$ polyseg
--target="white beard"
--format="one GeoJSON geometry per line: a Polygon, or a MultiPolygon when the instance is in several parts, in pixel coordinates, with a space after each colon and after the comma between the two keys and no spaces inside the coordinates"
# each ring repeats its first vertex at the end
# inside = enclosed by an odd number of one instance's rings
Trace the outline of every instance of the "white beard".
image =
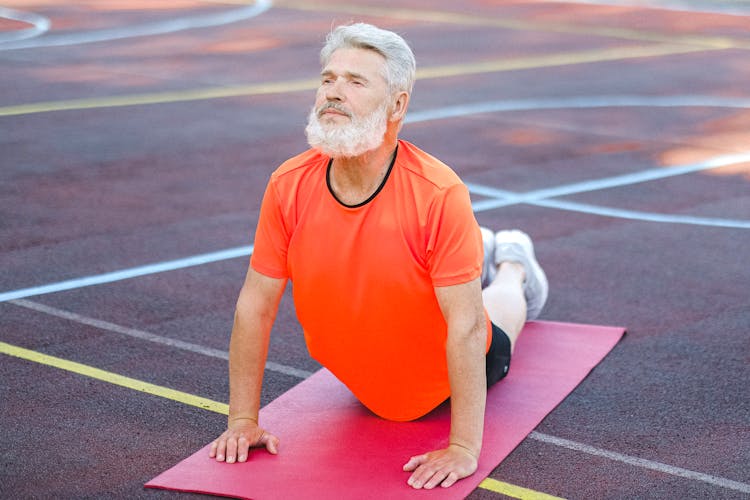
{"type": "Polygon", "coordinates": [[[308,117],[308,123],[305,131],[309,145],[324,154],[333,158],[345,157],[349,158],[359,156],[380,146],[383,142],[387,127],[387,103],[385,103],[368,116],[361,118],[348,113],[333,103],[328,103],[317,110],[314,106],[308,117]],[[330,124],[323,125],[319,119],[319,112],[330,107],[345,112],[351,118],[351,123],[342,125],[330,124]]]}

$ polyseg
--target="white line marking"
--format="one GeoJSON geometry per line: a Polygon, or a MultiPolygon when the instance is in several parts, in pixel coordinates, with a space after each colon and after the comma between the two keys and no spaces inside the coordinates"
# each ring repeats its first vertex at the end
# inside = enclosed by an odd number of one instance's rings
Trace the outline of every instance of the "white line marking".
{"type": "Polygon", "coordinates": [[[51,24],[49,19],[37,14],[29,12],[24,12],[0,6],[0,18],[5,18],[30,24],[32,27],[5,33],[0,33],[0,43],[6,43],[18,41],[38,36],[49,30],[51,24]]]}
{"type": "Polygon", "coordinates": [[[750,162],[750,152],[744,153],[718,156],[704,161],[692,164],[651,169],[600,179],[591,180],[532,191],[521,195],[522,201],[533,201],[612,188],[631,185],[656,180],[743,163],[750,162]]]}
{"type": "Polygon", "coordinates": [[[580,203],[552,200],[546,200],[532,203],[536,205],[563,210],[579,212],[595,215],[651,222],[695,225],[741,229],[750,229],[750,221],[732,220],[721,218],[716,218],[700,217],[680,215],[672,215],[628,210],[605,207],[580,203]]]}
{"type": "Polygon", "coordinates": [[[522,203],[558,209],[626,219],[665,223],[673,223],[744,229],[750,229],[750,220],[736,220],[724,218],[713,218],[684,215],[646,212],[606,207],[574,202],[549,199],[556,197],[629,185],[707,170],[742,163],[750,162],[750,152],[716,157],[694,164],[646,170],[597,180],[592,180],[522,193],[517,193],[467,182],[467,186],[471,192],[492,198],[488,200],[481,200],[473,203],[474,212],[479,212],[522,203]]]}
{"type": "Polygon", "coordinates": [[[489,101],[457,105],[428,110],[411,112],[407,115],[406,122],[413,123],[459,117],[476,114],[517,111],[526,111],[560,109],[587,109],[617,107],[689,107],[750,108],[750,98],[734,98],[714,96],[702,96],[688,95],[666,96],[607,95],[603,96],[587,96],[541,99],[530,99],[489,101]]]}
{"type": "Polygon", "coordinates": [[[750,493],[750,484],[740,482],[706,474],[685,469],[657,462],[606,450],[573,441],[541,433],[533,430],[529,437],[536,440],[576,451],[581,452],[640,467],[676,476],[700,481],[744,493],[750,493]]]}
{"type": "Polygon", "coordinates": [[[23,298],[107,283],[168,271],[201,265],[239,257],[251,255],[254,246],[250,245],[223,250],[189,257],[142,266],[96,275],[63,281],[35,287],[0,293],[0,303],[23,298]]]}
{"type": "Polygon", "coordinates": [[[166,34],[190,29],[220,26],[244,20],[255,17],[271,8],[272,4],[271,0],[257,0],[253,6],[216,13],[191,16],[158,22],[149,23],[137,26],[126,26],[117,28],[97,30],[75,33],[51,34],[30,40],[22,40],[0,44],[0,50],[11,50],[32,48],[65,46],[140,37],[166,34]]]}
{"type": "Polygon", "coordinates": [[[698,217],[685,215],[664,214],[612,208],[581,203],[558,200],[538,200],[530,204],[544,207],[610,217],[651,222],[694,225],[740,229],[750,229],[750,220],[746,221],[721,218],[698,217]]]}
{"type": "Polygon", "coordinates": [[[667,0],[654,1],[636,0],[551,0],[558,3],[578,4],[608,5],[663,10],[700,13],[719,14],[738,16],[746,16],[750,15],[750,8],[739,4],[736,2],[729,4],[722,5],[715,1],[708,1],[700,2],[693,0],[689,1],[667,0]]]}
{"type": "MultiPolygon", "coordinates": [[[[135,338],[219,359],[228,360],[228,352],[147,332],[92,318],[27,300],[20,299],[9,302],[12,304],[46,314],[103,330],[129,336],[135,338]]],[[[266,369],[272,371],[304,379],[313,374],[310,372],[270,361],[266,361],[266,369]]]]}

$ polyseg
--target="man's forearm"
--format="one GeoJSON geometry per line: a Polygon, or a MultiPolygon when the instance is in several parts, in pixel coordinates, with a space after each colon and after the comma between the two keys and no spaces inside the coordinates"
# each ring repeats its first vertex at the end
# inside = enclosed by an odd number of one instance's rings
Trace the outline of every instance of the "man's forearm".
{"type": "Polygon", "coordinates": [[[247,318],[242,318],[242,313],[238,310],[235,315],[235,320],[230,343],[229,356],[229,379],[230,391],[229,420],[240,418],[251,418],[257,420],[260,407],[260,397],[268,346],[270,327],[266,328],[258,323],[254,324],[247,318]]]}
{"type": "Polygon", "coordinates": [[[229,419],[250,418],[257,420],[260,407],[261,390],[270,335],[280,299],[286,284],[286,280],[273,279],[261,275],[251,269],[239,296],[235,313],[229,352],[229,370],[230,398],[229,419]]]}
{"type": "Polygon", "coordinates": [[[486,328],[483,324],[482,328],[476,326],[471,333],[455,334],[449,333],[447,345],[447,360],[451,392],[451,421],[450,444],[465,448],[477,458],[481,450],[486,400],[486,379],[485,366],[486,328]]]}

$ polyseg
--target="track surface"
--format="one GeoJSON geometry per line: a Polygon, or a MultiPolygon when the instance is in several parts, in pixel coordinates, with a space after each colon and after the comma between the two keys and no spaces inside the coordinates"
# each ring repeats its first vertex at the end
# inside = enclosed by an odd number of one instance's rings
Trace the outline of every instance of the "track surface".
{"type": "MultiPolygon", "coordinates": [[[[141,485],[221,433],[226,418],[219,413],[113,384],[119,375],[221,402],[228,398],[225,359],[235,299],[242,282],[266,178],[279,163],[306,147],[302,130],[318,75],[317,50],[331,24],[362,19],[402,33],[413,45],[421,72],[403,136],[452,165],[471,187],[479,223],[496,229],[520,226],[532,235],[551,282],[551,296],[541,319],[627,326],[629,334],[594,371],[491,476],[502,483],[484,483],[471,498],[499,498],[493,484],[507,495],[532,497],[538,492],[569,498],[750,498],[750,340],[750,258],[750,16],[747,2],[607,2],[469,1],[303,2],[95,1],[8,1],[0,12],[0,377],[0,496],[7,498],[190,498],[194,495],[146,490],[141,485]],[[50,360],[16,348],[81,363],[80,373],[49,366],[50,360]],[[512,495],[505,482],[531,490],[512,495]],[[202,264],[180,259],[207,254],[202,264]]],[[[274,330],[263,401],[270,402],[319,367],[308,355],[287,293],[274,330]]]]}

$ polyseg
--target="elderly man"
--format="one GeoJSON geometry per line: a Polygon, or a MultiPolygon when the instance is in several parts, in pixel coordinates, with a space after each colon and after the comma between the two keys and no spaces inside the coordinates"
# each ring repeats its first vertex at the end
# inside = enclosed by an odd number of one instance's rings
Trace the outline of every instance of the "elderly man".
{"type": "Polygon", "coordinates": [[[448,166],[397,136],[406,114],[415,75],[415,62],[411,49],[399,35],[363,23],[335,28],[321,52],[321,80],[306,132],[311,149],[285,162],[272,174],[263,199],[250,266],[238,300],[230,347],[230,409],[227,430],[211,445],[210,456],[229,463],[247,461],[249,448],[259,446],[277,454],[279,439],[259,426],[260,395],[269,336],[286,282],[291,278],[296,309],[310,354],[340,379],[365,406],[382,418],[405,421],[421,417],[449,398],[451,407],[451,426],[445,449],[420,451],[403,465],[410,474],[407,483],[415,488],[447,487],[475,472],[481,448],[487,387],[506,376],[512,349],[526,319],[538,315],[547,297],[547,281],[534,256],[531,240],[521,231],[492,232],[476,225],[467,189],[448,166]]]}

